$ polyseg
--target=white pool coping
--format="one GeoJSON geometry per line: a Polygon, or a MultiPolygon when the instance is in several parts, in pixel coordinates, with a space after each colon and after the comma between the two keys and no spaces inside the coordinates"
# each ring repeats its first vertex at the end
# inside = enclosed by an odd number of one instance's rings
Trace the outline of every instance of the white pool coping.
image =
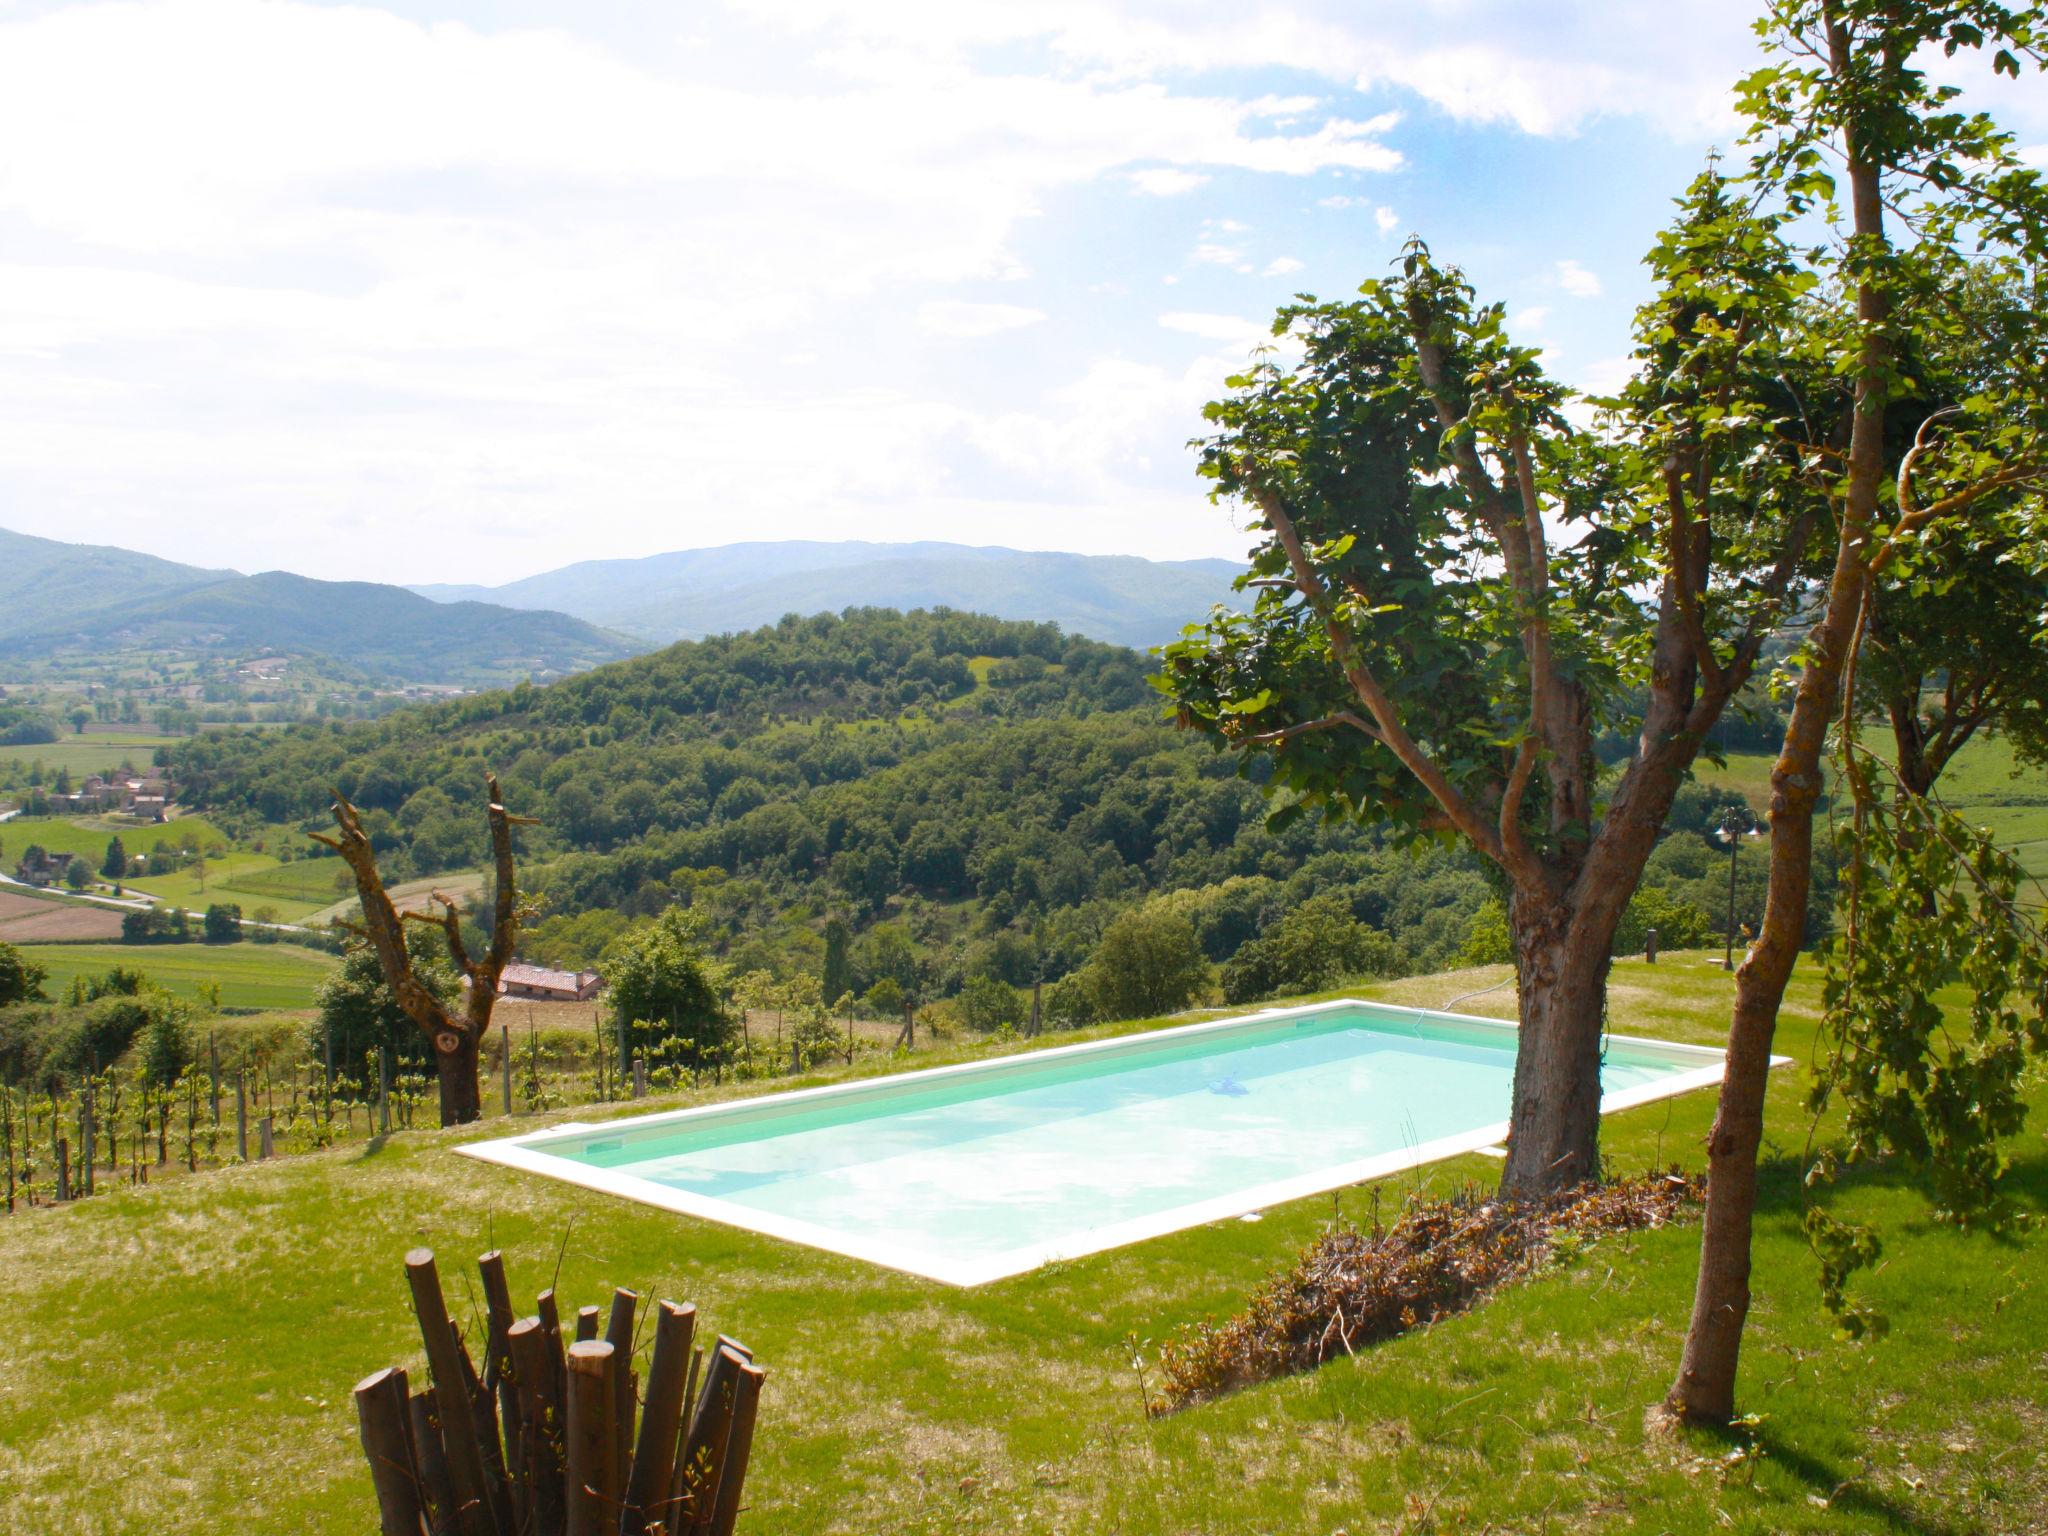
{"type": "MultiPolygon", "coordinates": [[[[1516,1034],[1518,1026],[1508,1021],[1345,998],[949,1065],[601,1122],[561,1122],[523,1135],[465,1144],[454,1149],[463,1155],[956,1286],[971,1287],[1034,1270],[1055,1261],[1077,1258],[1375,1179],[1504,1142],[1510,1128],[1506,1120],[1402,1149],[1243,1189],[1129,1220],[1088,1229],[1062,1244],[1031,1244],[970,1260],[957,1259],[670,1187],[621,1170],[597,1168],[544,1151],[538,1144],[562,1137],[722,1118],[772,1102],[778,1106],[845,1096],[914,1081],[926,1083],[1028,1063],[1075,1057],[1139,1043],[1197,1037],[1258,1023],[1354,1008],[1516,1034]]],[[[1651,1083],[1602,1095],[1602,1116],[1720,1083],[1726,1055],[1721,1049],[1610,1033],[1604,1040],[1700,1060],[1701,1066],[1651,1083]]],[[[1772,1068],[1790,1063],[1790,1057],[1772,1056],[1772,1068]]]]}

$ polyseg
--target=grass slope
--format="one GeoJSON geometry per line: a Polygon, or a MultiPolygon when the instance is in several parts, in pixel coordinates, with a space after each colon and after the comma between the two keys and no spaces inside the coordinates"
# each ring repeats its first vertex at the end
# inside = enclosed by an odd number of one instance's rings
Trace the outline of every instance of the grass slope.
{"type": "MultiPolygon", "coordinates": [[[[1934,1226],[1896,1168],[1856,1177],[1831,1196],[1842,1209],[1884,1221],[1891,1257],[1867,1288],[1894,1316],[1893,1337],[1867,1351],[1835,1343],[1817,1312],[1792,1163],[1807,1134],[1801,1071],[1775,1074],[1743,1404],[1763,1416],[1737,1462],[1722,1437],[1646,1438],[1642,1414],[1670,1377],[1692,1289],[1696,1227],[1612,1240],[1469,1314],[1347,1360],[1155,1423],[1142,1419],[1127,1340],[1157,1339],[1180,1321],[1226,1312],[1328,1220],[1334,1201],[1315,1198],[964,1292],[474,1163],[448,1151],[465,1133],[430,1132],[136,1190],[0,1223],[0,1306],[62,1358],[0,1376],[0,1531],[365,1531],[371,1513],[347,1388],[383,1363],[420,1364],[405,1305],[401,1252],[422,1241],[438,1249],[455,1297],[474,1254],[502,1246],[523,1307],[555,1268],[569,1304],[597,1301],[614,1283],[699,1303],[707,1326],[747,1340],[770,1371],[744,1529],[759,1532],[1349,1533],[1538,1530],[2021,1532],[2048,1524],[2047,1298],[2039,1233],[2003,1242],[1934,1226]]],[[[1614,1027],[1704,1043],[1719,1037],[1731,983],[1699,956],[1616,967],[1614,1027]]],[[[1609,1118],[1604,1145],[1617,1168],[1697,1158],[1714,1100],[1706,1091],[1609,1118]]],[[[1392,1001],[1440,1005],[1502,976],[1494,970],[1368,988],[1392,1001]]],[[[2048,1204],[2048,1159],[2038,1120],[2017,1146],[2016,1191],[2036,1211],[2048,1204]]],[[[1811,1047],[1815,984],[1799,978],[1779,1048],[1802,1059],[1811,1047]]],[[[1432,1182],[1497,1178],[1498,1164],[1474,1156],[1428,1171],[1432,1182]]],[[[1502,988],[1463,1006],[1501,1014],[1512,994],[1502,988]]],[[[1372,1197],[1351,1190],[1341,1208],[1364,1217],[1372,1197]]]]}
{"type": "Polygon", "coordinates": [[[141,770],[150,766],[156,747],[173,745],[179,738],[139,731],[117,734],[74,734],[67,730],[58,742],[0,746],[0,762],[28,765],[40,761],[49,779],[61,769],[68,769],[75,779],[117,769],[124,761],[141,770]]]}
{"type": "Polygon", "coordinates": [[[67,996],[74,976],[101,976],[117,965],[141,972],[175,995],[197,1000],[201,983],[218,983],[223,1008],[298,1009],[311,1007],[316,986],[340,963],[332,955],[294,945],[243,943],[228,945],[33,944],[21,946],[25,954],[49,972],[45,990],[53,999],[67,996]]]}
{"type": "Polygon", "coordinates": [[[0,841],[4,841],[10,866],[30,845],[83,857],[96,875],[111,839],[118,836],[130,857],[167,845],[174,848],[192,845],[201,848],[228,844],[225,834],[201,816],[183,816],[164,823],[138,823],[98,817],[58,818],[19,818],[0,825],[0,841]]]}

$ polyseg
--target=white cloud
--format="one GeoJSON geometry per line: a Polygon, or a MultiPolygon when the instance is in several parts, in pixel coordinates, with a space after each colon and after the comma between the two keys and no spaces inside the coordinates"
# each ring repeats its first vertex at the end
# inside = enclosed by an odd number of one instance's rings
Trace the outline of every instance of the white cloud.
{"type": "Polygon", "coordinates": [[[1345,194],[1335,194],[1318,199],[1318,206],[1339,210],[1355,207],[1365,207],[1371,205],[1371,199],[1345,194]]]}
{"type": "Polygon", "coordinates": [[[1568,259],[1557,262],[1555,270],[1556,283],[1567,293],[1576,298],[1591,299],[1600,297],[1604,291],[1602,282],[1598,275],[1582,266],[1577,260],[1568,259]]]}
{"type": "Polygon", "coordinates": [[[1163,328],[1196,336],[1206,340],[1250,346],[1272,341],[1270,324],[1236,315],[1188,311],[1175,311],[1162,314],[1158,322],[1163,328]]]}
{"type": "Polygon", "coordinates": [[[1290,256],[1280,256],[1270,261],[1261,275],[1269,277],[1282,276],[1301,271],[1305,265],[1302,261],[1290,256]]]}
{"type": "Polygon", "coordinates": [[[1509,124],[1533,134],[1564,134],[1602,116],[1642,116],[1670,134],[1722,133],[1731,121],[1731,83],[1756,61],[1752,5],[1726,0],[1562,0],[1536,7],[1519,0],[1472,0],[1401,7],[1359,7],[1354,0],[1298,0],[1285,8],[1244,6],[1240,0],[1042,0],[1028,6],[1005,0],[753,0],[753,9],[778,17],[793,32],[849,32],[933,59],[956,59],[1003,45],[1041,44],[1079,68],[1116,80],[1280,68],[1362,90],[1401,87],[1460,121],[1509,124]]]}
{"type": "Polygon", "coordinates": [[[1171,197],[1186,194],[1208,184],[1211,179],[1210,175],[1168,167],[1142,169],[1129,173],[1129,179],[1139,193],[1157,197],[1171,197]]]}
{"type": "Polygon", "coordinates": [[[917,323],[922,330],[938,336],[967,339],[983,337],[1040,323],[1047,317],[1043,311],[1019,305],[951,300],[936,300],[921,304],[917,314],[917,323]]]}
{"type": "Polygon", "coordinates": [[[1380,206],[1375,209],[1374,217],[1376,225],[1381,232],[1391,232],[1399,223],[1398,216],[1392,208],[1385,206],[1380,206]]]}
{"type": "Polygon", "coordinates": [[[1190,253],[1189,260],[1195,264],[1222,266],[1240,273],[1250,273],[1253,269],[1241,247],[1213,241],[1201,241],[1190,253]]]}
{"type": "Polygon", "coordinates": [[[1542,332],[1551,312],[1548,306],[1530,306],[1511,315],[1508,321],[1509,330],[1513,334],[1542,332]]]}

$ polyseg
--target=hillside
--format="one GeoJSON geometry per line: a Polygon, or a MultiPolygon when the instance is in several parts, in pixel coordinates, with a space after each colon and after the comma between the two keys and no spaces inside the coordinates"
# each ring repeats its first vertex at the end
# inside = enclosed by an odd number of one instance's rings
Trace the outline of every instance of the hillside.
{"type": "Polygon", "coordinates": [[[29,661],[87,653],[136,652],[215,656],[268,652],[321,655],[375,677],[438,684],[480,684],[579,671],[640,649],[633,642],[566,615],[473,602],[433,603],[401,587],[362,582],[326,582],[279,571],[249,576],[184,566],[117,549],[70,545],[0,531],[0,552],[8,566],[0,582],[0,658],[29,661]]]}
{"type": "Polygon", "coordinates": [[[1239,565],[1217,559],[1168,562],[932,542],[898,543],[785,541],[679,551],[637,559],[583,562],[496,587],[423,585],[412,589],[437,601],[478,600],[519,608],[551,608],[656,642],[749,630],[791,613],[837,612],[849,606],[965,609],[1007,619],[1053,622],[1069,633],[1140,648],[1163,643],[1228,596],[1239,565]]]}
{"type": "Polygon", "coordinates": [[[226,824],[322,824],[325,785],[338,785],[365,809],[391,879],[481,863],[480,773],[496,767],[509,805],[541,822],[522,836],[522,857],[551,914],[534,941],[563,940],[557,959],[582,963],[624,921],[685,901],[707,914],[720,950],[737,963],[780,970],[808,962],[827,913],[847,920],[869,975],[891,945],[927,995],[948,995],[977,971],[1020,985],[1073,971],[1112,915],[1159,893],[1178,892],[1211,960],[1224,962],[1280,912],[1317,893],[1346,897],[1361,920],[1401,934],[1401,965],[1438,963],[1456,952],[1487,888],[1467,856],[1442,850],[1420,860],[1387,846],[1376,829],[1301,821],[1271,832],[1262,793],[1229,760],[1163,722],[1143,657],[1055,630],[970,615],[857,610],[669,648],[548,686],[485,694],[347,727],[296,726],[255,737],[212,733],[175,749],[174,773],[226,824]]]}
{"type": "Polygon", "coordinates": [[[0,642],[46,633],[80,614],[94,613],[129,603],[147,601],[233,578],[234,572],[203,569],[115,547],[65,543],[0,529],[0,642]]]}

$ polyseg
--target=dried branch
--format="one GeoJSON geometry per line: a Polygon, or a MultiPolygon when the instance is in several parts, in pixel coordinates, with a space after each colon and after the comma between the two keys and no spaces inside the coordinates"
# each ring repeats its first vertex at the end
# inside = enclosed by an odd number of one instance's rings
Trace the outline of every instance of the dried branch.
{"type": "Polygon", "coordinates": [[[1348,710],[1335,712],[1328,716],[1278,729],[1244,736],[1237,739],[1245,744],[1269,744],[1285,742],[1301,735],[1342,726],[1348,726],[1361,732],[1373,740],[1384,744],[1384,736],[1360,716],[1348,710]]]}

